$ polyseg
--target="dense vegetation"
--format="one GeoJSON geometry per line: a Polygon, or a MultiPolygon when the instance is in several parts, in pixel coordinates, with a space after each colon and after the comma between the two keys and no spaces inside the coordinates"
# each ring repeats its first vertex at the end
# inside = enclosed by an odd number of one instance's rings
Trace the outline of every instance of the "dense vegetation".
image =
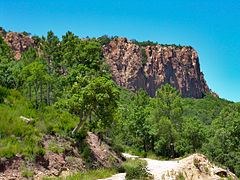
{"type": "Polygon", "coordinates": [[[182,156],[196,152],[200,152],[206,155],[212,160],[228,167],[239,176],[239,159],[240,139],[239,135],[240,121],[240,104],[227,101],[208,94],[202,99],[181,98],[180,93],[169,85],[164,85],[157,93],[157,98],[150,98],[145,91],[140,89],[136,94],[121,88],[121,101],[118,110],[118,120],[113,125],[114,131],[111,131],[110,137],[118,148],[123,149],[137,155],[159,158],[170,158],[182,156]]]}
{"type": "Polygon", "coordinates": [[[34,159],[37,154],[44,155],[45,151],[40,142],[43,136],[47,134],[68,137],[72,136],[76,139],[83,136],[84,132],[82,126],[86,127],[91,131],[101,133],[106,142],[112,145],[115,151],[127,151],[144,156],[156,156],[160,158],[175,158],[199,151],[207,155],[211,159],[228,167],[239,176],[240,172],[240,104],[214,97],[207,93],[203,99],[181,98],[179,91],[167,84],[162,86],[157,92],[156,98],[149,97],[147,93],[141,89],[135,93],[128,90],[117,87],[111,79],[108,66],[104,62],[101,45],[108,45],[110,37],[105,36],[95,39],[82,40],[70,32],[63,36],[61,41],[51,30],[46,37],[34,37],[40,49],[31,48],[22,54],[21,60],[16,61],[11,50],[0,36],[0,136],[0,157],[10,158],[18,153],[22,154],[30,160],[34,159]],[[27,123],[21,116],[34,119],[27,123]]]}

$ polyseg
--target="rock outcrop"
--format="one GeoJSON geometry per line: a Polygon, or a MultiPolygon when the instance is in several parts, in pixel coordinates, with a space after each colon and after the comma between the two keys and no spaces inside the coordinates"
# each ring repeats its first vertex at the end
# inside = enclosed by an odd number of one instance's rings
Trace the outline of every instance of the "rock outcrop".
{"type": "Polygon", "coordinates": [[[107,45],[103,45],[103,52],[107,62],[112,69],[112,74],[115,82],[121,86],[135,91],[141,88],[147,91],[151,97],[156,96],[156,91],[164,84],[168,83],[181,91],[182,97],[187,97],[202,98],[204,93],[211,92],[208,87],[203,74],[200,70],[199,59],[197,53],[197,51],[187,46],[180,48],[171,46],[165,47],[158,45],[154,46],[140,47],[127,39],[121,37],[113,40],[107,45]]]}
{"type": "Polygon", "coordinates": [[[0,32],[3,36],[4,41],[13,49],[15,58],[18,60],[22,58],[21,57],[22,52],[27,51],[30,46],[36,47],[34,40],[30,37],[24,35],[20,33],[14,32],[6,32],[0,31],[0,32]]]}
{"type": "Polygon", "coordinates": [[[50,177],[52,178],[60,176],[63,177],[79,172],[79,171],[86,172],[91,169],[96,169],[102,167],[110,168],[112,167],[119,166],[122,162],[120,155],[113,151],[111,147],[101,140],[98,136],[93,133],[89,132],[85,140],[72,142],[68,139],[61,138],[57,136],[45,135],[43,137],[41,144],[44,149],[46,153],[43,155],[35,155],[35,161],[30,162],[23,156],[19,154],[9,159],[4,157],[0,159],[0,180],[7,180],[11,179],[15,180],[26,179],[34,179],[39,180],[44,178],[42,177],[50,177]],[[88,152],[90,156],[90,162],[79,153],[79,146],[85,142],[86,141],[85,147],[89,147],[88,152]]]}

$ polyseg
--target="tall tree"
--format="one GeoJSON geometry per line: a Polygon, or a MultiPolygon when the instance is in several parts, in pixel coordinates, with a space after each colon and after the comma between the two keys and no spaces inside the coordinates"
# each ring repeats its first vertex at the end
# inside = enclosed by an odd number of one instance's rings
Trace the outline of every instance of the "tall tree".
{"type": "Polygon", "coordinates": [[[146,91],[139,89],[136,93],[136,95],[130,106],[127,108],[129,109],[127,119],[125,123],[128,128],[129,133],[133,140],[133,144],[146,152],[148,151],[150,142],[151,142],[150,129],[151,131],[151,125],[148,118],[150,114],[151,108],[149,102],[150,104],[150,98],[146,91]]]}
{"type": "MultiPolygon", "coordinates": [[[[36,60],[39,56],[37,50],[37,49],[33,48],[35,47],[31,47],[33,46],[29,47],[28,51],[23,52],[22,57],[22,63],[23,67],[25,67],[29,65],[35,61],[36,61],[36,60]]],[[[26,81],[27,73],[28,72],[30,73],[30,71],[25,71],[26,72],[21,72],[21,76],[20,77],[24,79],[25,79],[25,81],[24,85],[27,86],[28,86],[28,95],[30,100],[31,100],[32,94],[32,84],[26,81]]]]}
{"type": "Polygon", "coordinates": [[[13,53],[10,48],[3,39],[1,33],[0,36],[0,85],[9,88],[15,88],[16,86],[16,79],[13,72],[15,64],[14,59],[13,53]]]}
{"type": "MultiPolygon", "coordinates": [[[[176,137],[176,133],[174,132],[178,132],[182,131],[182,119],[181,117],[183,112],[182,107],[181,100],[181,96],[178,90],[177,90],[167,83],[166,85],[162,85],[160,90],[157,90],[157,97],[155,103],[155,109],[153,112],[153,123],[158,124],[160,127],[162,123],[164,124],[168,124],[170,137],[170,145],[171,153],[171,157],[175,157],[174,145],[174,141],[176,137]],[[164,121],[169,123],[163,123],[163,119],[164,121]]],[[[157,144],[157,140],[156,138],[156,142],[157,144]]],[[[156,134],[158,134],[157,131],[156,134]]]]}
{"type": "Polygon", "coordinates": [[[47,65],[47,72],[49,77],[47,83],[47,95],[46,102],[47,100],[47,105],[51,105],[50,104],[51,98],[50,100],[51,83],[53,82],[53,78],[51,78],[51,76],[54,70],[56,70],[55,68],[58,63],[59,59],[59,48],[60,42],[57,36],[56,37],[52,31],[49,31],[47,34],[47,38],[42,37],[43,41],[41,45],[41,49],[43,53],[43,57],[45,58],[47,65]]]}
{"type": "Polygon", "coordinates": [[[30,85],[31,86],[33,86],[35,94],[35,107],[37,110],[38,106],[38,92],[41,85],[45,82],[46,82],[47,76],[49,74],[47,74],[45,65],[40,63],[38,58],[37,60],[32,63],[24,67],[22,71],[22,76],[26,79],[26,83],[30,85]]]}
{"type": "Polygon", "coordinates": [[[205,127],[200,121],[200,120],[195,117],[196,118],[190,118],[185,120],[183,124],[183,132],[182,134],[184,139],[188,145],[192,146],[188,152],[195,152],[196,150],[201,148],[203,143],[204,143],[207,137],[207,132],[205,127]]]}

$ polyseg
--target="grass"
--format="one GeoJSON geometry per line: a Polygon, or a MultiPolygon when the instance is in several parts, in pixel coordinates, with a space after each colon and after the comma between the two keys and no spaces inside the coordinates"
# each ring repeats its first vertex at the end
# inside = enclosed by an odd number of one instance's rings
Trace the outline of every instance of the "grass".
{"type": "Polygon", "coordinates": [[[49,147],[48,147],[50,151],[57,153],[64,153],[64,148],[60,147],[56,142],[50,142],[49,145],[49,147]]]}
{"type": "Polygon", "coordinates": [[[1,128],[0,135],[1,140],[0,143],[0,157],[4,157],[9,158],[13,157],[15,154],[20,153],[27,157],[31,157],[40,147],[36,144],[40,143],[42,137],[38,129],[34,127],[34,122],[28,123],[21,119],[20,120],[20,116],[24,116],[29,117],[33,114],[33,110],[29,107],[32,106],[21,96],[19,92],[11,90],[11,95],[4,99],[4,103],[0,104],[0,130],[1,128]]]}
{"type": "Polygon", "coordinates": [[[111,177],[113,175],[119,173],[114,169],[100,168],[100,169],[88,171],[87,173],[80,172],[76,174],[72,175],[62,178],[43,178],[43,180],[94,180],[98,179],[111,177]]]}
{"type": "Polygon", "coordinates": [[[33,169],[30,169],[23,165],[21,169],[22,173],[22,176],[25,177],[33,177],[34,175],[33,169]]]}
{"type": "MultiPolygon", "coordinates": [[[[68,137],[72,130],[78,122],[77,118],[72,116],[66,112],[60,112],[56,111],[53,107],[45,107],[41,109],[35,110],[31,102],[25,98],[17,91],[4,88],[0,88],[0,129],[0,158],[3,157],[10,158],[19,153],[28,158],[28,160],[33,161],[36,154],[43,155],[45,154],[45,150],[41,147],[40,143],[44,134],[52,134],[57,135],[61,137],[68,137]],[[27,118],[31,118],[34,120],[28,123],[19,117],[23,116],[27,118]]],[[[63,149],[53,144],[50,148],[54,152],[63,152],[63,149]]]]}

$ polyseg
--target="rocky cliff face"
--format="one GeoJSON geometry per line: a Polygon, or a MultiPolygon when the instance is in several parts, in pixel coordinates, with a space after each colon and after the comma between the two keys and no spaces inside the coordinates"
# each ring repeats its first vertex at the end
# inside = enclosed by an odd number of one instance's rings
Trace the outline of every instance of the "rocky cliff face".
{"type": "MultiPolygon", "coordinates": [[[[140,47],[129,40],[125,38],[120,37],[113,40],[107,45],[102,46],[104,56],[106,57],[106,61],[112,69],[113,78],[116,83],[121,86],[135,91],[141,88],[147,91],[153,98],[156,94],[157,89],[161,88],[162,84],[168,83],[181,91],[182,97],[187,97],[202,98],[204,93],[208,92],[212,93],[209,89],[204,78],[203,74],[200,70],[199,59],[196,51],[190,47],[186,47],[180,48],[171,46],[165,47],[158,45],[154,46],[140,47]]],[[[9,46],[13,48],[16,60],[21,58],[21,53],[27,50],[31,46],[37,47],[36,46],[32,38],[16,32],[7,32],[3,37],[9,46]]],[[[213,95],[217,96],[214,92],[213,95]]],[[[4,33],[0,31],[0,33],[4,33]]]]}
{"type": "Polygon", "coordinates": [[[160,88],[162,84],[168,83],[181,91],[182,97],[187,97],[202,98],[204,92],[210,92],[205,80],[203,74],[200,70],[199,59],[196,51],[189,47],[180,48],[171,46],[165,47],[158,45],[154,46],[140,47],[125,38],[120,37],[113,40],[107,45],[103,45],[103,52],[107,62],[111,67],[114,80],[118,85],[135,91],[142,88],[148,92],[152,97],[156,95],[156,90],[160,88]],[[144,63],[141,61],[147,61],[144,63]]]}
{"type": "Polygon", "coordinates": [[[36,46],[33,39],[30,37],[28,37],[20,33],[14,32],[9,32],[3,33],[5,32],[1,31],[0,32],[3,36],[4,41],[14,50],[14,55],[17,60],[21,59],[21,53],[28,50],[29,47],[32,46],[36,47],[36,46]]]}

